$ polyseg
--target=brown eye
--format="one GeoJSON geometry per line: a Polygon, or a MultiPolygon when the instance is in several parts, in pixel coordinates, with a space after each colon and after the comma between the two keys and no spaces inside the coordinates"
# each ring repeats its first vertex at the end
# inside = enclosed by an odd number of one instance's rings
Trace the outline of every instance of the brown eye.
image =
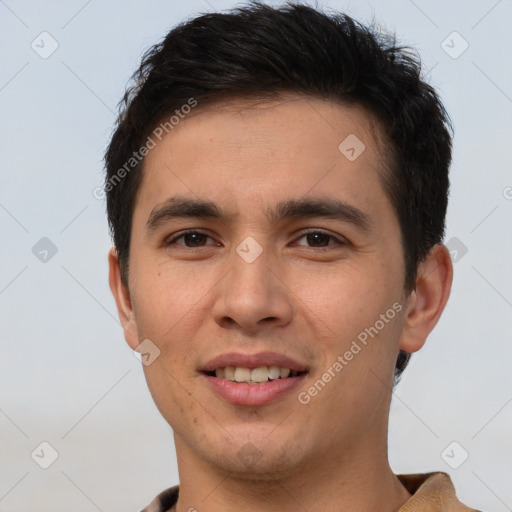
{"type": "Polygon", "coordinates": [[[204,247],[212,243],[208,243],[208,239],[212,240],[211,237],[203,233],[196,231],[187,231],[189,232],[184,232],[168,241],[164,244],[167,246],[175,245],[192,248],[197,248],[204,247]]]}
{"type": "Polygon", "coordinates": [[[323,233],[317,233],[310,233],[306,235],[306,239],[308,243],[312,246],[317,247],[324,247],[330,244],[329,243],[329,242],[332,237],[323,233]]]}
{"type": "Polygon", "coordinates": [[[189,247],[196,247],[205,246],[208,236],[201,233],[187,233],[182,236],[185,245],[189,247]]]}
{"type": "Polygon", "coordinates": [[[341,237],[337,237],[329,233],[321,231],[316,230],[303,233],[297,240],[296,245],[303,246],[314,248],[324,248],[334,246],[339,246],[346,245],[346,240],[341,237]]]}

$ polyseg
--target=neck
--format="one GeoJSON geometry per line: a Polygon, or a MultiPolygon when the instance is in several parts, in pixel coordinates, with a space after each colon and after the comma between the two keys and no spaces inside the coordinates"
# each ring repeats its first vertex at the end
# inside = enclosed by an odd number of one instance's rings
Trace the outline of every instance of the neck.
{"type": "Polygon", "coordinates": [[[341,504],[345,510],[370,510],[380,512],[396,512],[411,496],[392,472],[387,459],[387,450],[375,451],[375,446],[368,443],[349,452],[324,454],[314,460],[307,461],[299,468],[287,474],[276,474],[257,479],[224,472],[199,459],[176,439],[180,482],[180,491],[176,512],[238,512],[242,510],[249,512],[293,512],[304,510],[311,512],[323,512],[327,510],[340,510],[341,504]]]}

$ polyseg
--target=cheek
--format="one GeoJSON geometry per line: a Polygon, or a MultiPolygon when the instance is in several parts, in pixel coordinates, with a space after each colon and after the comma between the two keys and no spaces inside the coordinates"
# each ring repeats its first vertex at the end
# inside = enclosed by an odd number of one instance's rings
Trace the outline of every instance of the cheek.
{"type": "Polygon", "coordinates": [[[197,337],[197,331],[205,321],[205,305],[209,296],[208,291],[212,289],[204,279],[198,279],[196,270],[192,276],[183,271],[172,271],[164,265],[154,265],[145,260],[143,273],[139,267],[137,274],[138,278],[133,287],[133,306],[140,339],[149,339],[158,347],[159,355],[152,364],[143,367],[147,383],[156,405],[163,416],[175,426],[180,426],[180,418],[200,414],[197,404],[187,392],[191,377],[195,376],[195,362],[196,352],[194,344],[197,337]]]}
{"type": "Polygon", "coordinates": [[[163,356],[154,361],[150,366],[144,366],[144,372],[148,387],[154,402],[161,414],[173,428],[175,432],[182,435],[195,426],[186,418],[191,418],[201,416],[202,411],[199,401],[195,400],[195,393],[188,393],[189,389],[178,369],[183,366],[183,363],[177,366],[165,356],[163,356]]]}
{"type": "Polygon", "coordinates": [[[181,265],[179,269],[172,266],[169,261],[145,261],[140,266],[135,262],[133,274],[139,276],[133,287],[133,305],[140,334],[163,341],[175,337],[174,333],[191,324],[199,325],[198,311],[202,310],[215,281],[210,272],[193,266],[181,265]]]}
{"type": "Polygon", "coordinates": [[[316,338],[316,348],[321,354],[317,378],[337,362],[343,366],[342,372],[336,374],[329,392],[324,394],[324,399],[338,401],[343,396],[346,404],[356,404],[363,395],[378,393],[384,389],[381,382],[387,382],[395,362],[396,353],[402,322],[402,316],[398,310],[404,311],[401,302],[401,289],[390,275],[383,273],[379,265],[369,265],[359,269],[354,265],[332,274],[322,276],[316,275],[314,281],[305,278],[297,279],[296,288],[303,315],[310,326],[314,326],[313,337],[318,333],[327,333],[316,338]],[[342,357],[341,363],[337,358],[342,357]]]}
{"type": "Polygon", "coordinates": [[[316,324],[319,331],[326,331],[330,333],[332,344],[339,343],[339,335],[342,334],[344,338],[357,335],[361,330],[372,325],[379,319],[379,315],[384,313],[400,298],[399,289],[394,282],[383,278],[384,272],[373,265],[352,265],[347,262],[338,269],[323,273],[298,273],[294,276],[288,276],[288,281],[297,298],[297,303],[307,317],[316,324]]]}

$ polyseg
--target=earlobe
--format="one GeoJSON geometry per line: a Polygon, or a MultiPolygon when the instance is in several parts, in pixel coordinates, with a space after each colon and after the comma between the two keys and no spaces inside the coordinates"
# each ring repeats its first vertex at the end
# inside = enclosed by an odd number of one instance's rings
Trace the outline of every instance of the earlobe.
{"type": "Polygon", "coordinates": [[[453,267],[449,251],[444,245],[438,244],[431,249],[423,262],[419,264],[415,290],[411,293],[405,313],[404,326],[400,342],[399,348],[407,352],[415,352],[423,346],[428,336],[437,323],[446,305],[450,293],[453,275],[453,267]]]}
{"type": "Polygon", "coordinates": [[[138,345],[138,331],[134,316],[133,309],[128,288],[122,279],[117,249],[113,246],[108,254],[109,270],[109,285],[115,300],[119,318],[123,328],[125,338],[129,346],[134,350],[138,345]]]}

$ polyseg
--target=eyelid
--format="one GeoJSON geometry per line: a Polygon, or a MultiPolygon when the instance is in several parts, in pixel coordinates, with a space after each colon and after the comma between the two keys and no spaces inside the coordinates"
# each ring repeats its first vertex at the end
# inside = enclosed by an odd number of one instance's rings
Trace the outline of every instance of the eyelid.
{"type": "MultiPolygon", "coordinates": [[[[296,241],[300,239],[309,234],[318,233],[329,237],[333,239],[341,245],[349,245],[350,243],[348,239],[341,235],[333,233],[324,229],[318,228],[306,228],[303,230],[299,231],[296,235],[294,239],[296,241]]],[[[315,249],[322,249],[319,247],[315,249]]],[[[314,246],[310,248],[315,248],[314,246]]]]}
{"type": "MultiPolygon", "coordinates": [[[[165,238],[162,245],[167,246],[173,244],[179,239],[186,235],[191,233],[203,235],[213,240],[215,239],[209,234],[200,228],[196,229],[192,228],[188,228],[190,229],[183,230],[173,234],[165,238]]],[[[194,249],[200,249],[201,247],[197,247],[194,249]]],[[[183,247],[186,247],[183,243],[183,247]]],[[[181,243],[177,245],[182,245],[181,243]]],[[[193,249],[195,248],[191,248],[189,249],[193,249]]]]}

